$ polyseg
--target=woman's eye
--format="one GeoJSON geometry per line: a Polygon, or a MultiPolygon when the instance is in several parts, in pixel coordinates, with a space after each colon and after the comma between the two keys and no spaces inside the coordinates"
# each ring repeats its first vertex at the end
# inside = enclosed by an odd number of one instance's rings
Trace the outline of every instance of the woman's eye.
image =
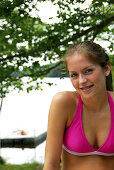
{"type": "Polygon", "coordinates": [[[73,77],[76,77],[77,75],[78,74],[74,73],[69,76],[73,77]]]}
{"type": "Polygon", "coordinates": [[[90,73],[94,70],[91,69],[89,69],[84,72],[86,73],[90,73]]]}

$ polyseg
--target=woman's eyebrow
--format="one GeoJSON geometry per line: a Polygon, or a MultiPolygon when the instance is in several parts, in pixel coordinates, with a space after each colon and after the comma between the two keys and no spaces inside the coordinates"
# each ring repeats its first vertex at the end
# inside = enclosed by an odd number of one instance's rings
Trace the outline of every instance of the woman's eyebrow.
{"type": "Polygon", "coordinates": [[[82,69],[83,70],[89,69],[88,68],[93,66],[94,65],[90,65],[82,69]]]}
{"type": "MultiPolygon", "coordinates": [[[[82,70],[85,70],[93,66],[94,65],[90,65],[88,66],[83,68],[82,70]]],[[[74,70],[70,71],[69,72],[69,73],[73,73],[77,71],[72,71],[74,70]]]]}

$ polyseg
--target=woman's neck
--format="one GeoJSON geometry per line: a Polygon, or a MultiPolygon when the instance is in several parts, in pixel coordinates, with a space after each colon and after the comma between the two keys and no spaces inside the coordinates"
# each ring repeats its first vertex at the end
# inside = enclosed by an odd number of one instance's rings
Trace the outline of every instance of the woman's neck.
{"type": "Polygon", "coordinates": [[[86,108],[86,110],[90,111],[95,112],[99,111],[106,107],[108,103],[108,98],[107,91],[105,91],[101,93],[97,95],[98,94],[94,95],[95,96],[87,99],[82,97],[83,105],[84,103],[84,108],[86,108]]]}

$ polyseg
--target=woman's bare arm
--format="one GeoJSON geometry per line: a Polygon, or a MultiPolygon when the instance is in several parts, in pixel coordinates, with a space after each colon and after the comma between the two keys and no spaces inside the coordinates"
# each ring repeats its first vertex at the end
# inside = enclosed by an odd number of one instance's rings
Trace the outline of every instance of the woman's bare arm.
{"type": "Polygon", "coordinates": [[[49,112],[48,123],[47,138],[46,143],[45,160],[44,169],[42,170],[59,170],[60,162],[61,153],[62,149],[63,136],[66,123],[68,119],[68,115],[69,109],[71,106],[69,102],[69,97],[67,93],[61,92],[63,93],[57,93],[54,97],[51,104],[49,112]]]}

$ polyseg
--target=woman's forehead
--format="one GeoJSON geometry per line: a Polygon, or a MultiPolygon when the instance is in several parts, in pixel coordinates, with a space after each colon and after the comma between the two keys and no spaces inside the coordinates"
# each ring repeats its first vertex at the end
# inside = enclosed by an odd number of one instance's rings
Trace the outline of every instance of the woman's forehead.
{"type": "Polygon", "coordinates": [[[76,53],[70,57],[69,58],[67,61],[67,67],[69,71],[72,71],[76,69],[81,69],[81,70],[85,69],[89,67],[98,65],[98,64],[90,60],[86,55],[82,53],[83,54],[79,53],[76,53]]]}
{"type": "Polygon", "coordinates": [[[92,60],[89,59],[89,58],[85,53],[81,52],[75,52],[74,54],[67,58],[67,64],[75,62],[78,63],[76,62],[81,62],[85,61],[86,62],[93,63],[92,60]]]}

